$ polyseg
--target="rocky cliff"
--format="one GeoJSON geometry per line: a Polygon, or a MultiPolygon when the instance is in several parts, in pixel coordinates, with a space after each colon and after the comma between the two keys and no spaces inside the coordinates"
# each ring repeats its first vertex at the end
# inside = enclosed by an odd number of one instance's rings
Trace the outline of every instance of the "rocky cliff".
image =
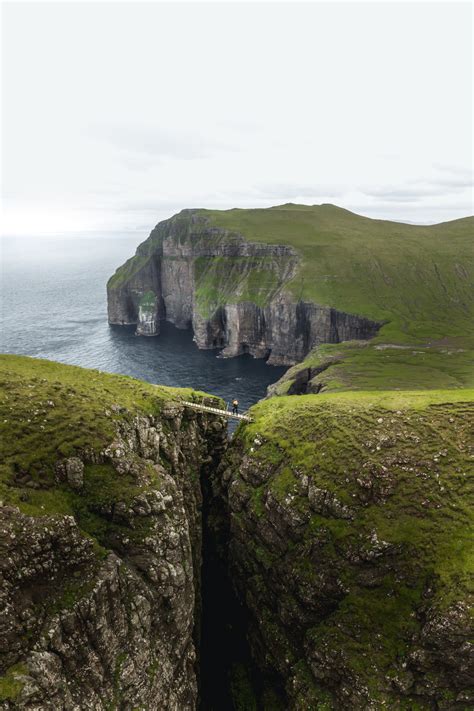
{"type": "Polygon", "coordinates": [[[240,603],[247,612],[246,631],[252,649],[243,694],[255,704],[240,708],[347,710],[405,709],[423,711],[469,709],[473,707],[473,650],[470,638],[469,602],[472,598],[472,580],[469,563],[470,483],[473,473],[474,392],[462,391],[453,396],[446,393],[379,394],[373,393],[274,398],[253,408],[254,423],[240,429],[218,473],[213,477],[215,538],[221,541],[221,557],[225,560],[240,603]],[[268,694],[280,688],[277,698],[268,694]]]}
{"type": "Polygon", "coordinates": [[[226,425],[217,417],[185,410],[180,401],[194,397],[193,393],[155,387],[126,378],[24,358],[2,357],[2,446],[0,528],[1,569],[0,708],[68,710],[105,709],[196,709],[198,694],[198,652],[200,631],[201,497],[200,477],[208,476],[226,446],[226,425]]]}
{"type": "Polygon", "coordinates": [[[0,472],[0,709],[99,711],[226,709],[234,711],[378,711],[383,708],[410,711],[466,711],[474,705],[469,603],[472,597],[471,541],[474,409],[474,391],[357,392],[272,398],[252,408],[252,423],[241,425],[229,445],[224,422],[217,416],[183,408],[183,399],[202,398],[202,393],[157,387],[127,378],[22,357],[0,356],[1,392],[0,433],[2,448],[0,472]]]}
{"type": "Polygon", "coordinates": [[[248,353],[256,357],[268,357],[271,364],[291,364],[300,360],[316,345],[327,342],[334,343],[351,339],[365,339],[375,335],[381,323],[375,320],[317,303],[294,294],[286,288],[299,271],[300,255],[289,245],[249,242],[238,232],[214,226],[200,210],[184,210],[172,218],[158,224],[144,243],[138,247],[136,255],[117,270],[108,283],[108,317],[111,324],[125,325],[136,324],[139,335],[158,335],[160,320],[166,319],[180,328],[192,328],[197,345],[201,348],[220,348],[224,357],[248,353]]]}

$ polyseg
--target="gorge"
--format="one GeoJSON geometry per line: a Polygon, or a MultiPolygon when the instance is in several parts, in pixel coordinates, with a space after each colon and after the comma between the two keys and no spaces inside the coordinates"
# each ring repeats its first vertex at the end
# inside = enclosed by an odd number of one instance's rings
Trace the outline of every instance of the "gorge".
{"type": "MultiPolygon", "coordinates": [[[[472,220],[422,227],[370,220],[332,206],[283,206],[266,210],[185,211],[161,224],[108,282],[108,318],[98,344],[83,343],[79,362],[141,376],[137,379],[18,355],[0,355],[0,471],[1,555],[0,709],[129,711],[161,709],[215,711],[361,711],[387,708],[405,711],[466,711],[473,706],[469,605],[472,598],[471,548],[474,405],[471,320],[474,306],[472,220]],[[269,362],[292,365],[263,399],[262,374],[242,386],[252,417],[228,437],[227,422],[216,414],[194,411],[186,402],[226,405],[215,393],[234,394],[253,356],[269,362]],[[221,361],[203,349],[194,365],[187,332],[170,330],[192,328],[197,345],[223,354],[221,361]],[[170,384],[193,384],[188,389],[153,385],[161,372],[170,384]],[[162,335],[162,339],[133,338],[132,330],[142,335],[162,335]],[[161,371],[153,363],[167,360],[161,371]]],[[[70,278],[61,292],[53,287],[44,313],[55,313],[63,326],[61,350],[53,350],[59,327],[36,339],[37,355],[73,359],[90,326],[87,309],[68,322],[70,278]]],[[[39,296],[38,283],[32,279],[29,301],[39,296]]],[[[102,321],[97,309],[91,322],[102,321]]]]}
{"type": "Polygon", "coordinates": [[[253,408],[253,423],[241,426],[229,445],[221,417],[186,409],[182,401],[202,397],[202,393],[158,387],[135,380],[17,356],[2,356],[2,529],[2,634],[0,696],[3,709],[195,709],[201,687],[201,708],[270,709],[464,709],[471,707],[468,627],[468,475],[471,470],[474,392],[308,396],[273,398],[253,408]]]}
{"type": "Polygon", "coordinates": [[[474,711],[474,284],[472,2],[332,0],[7,0],[2,4],[0,306],[0,711],[474,711]]]}

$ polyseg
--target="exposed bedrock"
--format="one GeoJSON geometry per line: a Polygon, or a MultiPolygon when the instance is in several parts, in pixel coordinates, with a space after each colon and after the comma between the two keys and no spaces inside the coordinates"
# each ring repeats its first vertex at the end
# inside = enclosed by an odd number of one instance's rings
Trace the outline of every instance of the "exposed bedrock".
{"type": "Polygon", "coordinates": [[[313,347],[322,343],[338,343],[346,340],[371,338],[377,332],[379,325],[368,319],[338,311],[332,308],[319,306],[310,302],[294,302],[288,294],[281,292],[271,302],[268,306],[260,307],[253,303],[247,302],[228,304],[218,309],[211,319],[201,317],[197,311],[194,315],[193,324],[195,341],[200,348],[210,348],[221,347],[223,357],[229,357],[248,353],[258,358],[268,357],[271,364],[293,364],[304,358],[313,347]]]}
{"type": "Polygon", "coordinates": [[[473,589],[468,559],[471,552],[470,476],[472,472],[474,411],[470,391],[460,391],[451,403],[447,393],[375,393],[275,399],[254,406],[250,423],[240,426],[229,443],[224,418],[185,407],[182,398],[193,399],[193,392],[162,388],[126,378],[17,356],[1,356],[0,361],[2,444],[0,523],[0,709],[38,711],[232,711],[469,711],[474,708],[472,646],[469,612],[473,589]]]}
{"type": "MultiPolygon", "coordinates": [[[[201,539],[201,479],[226,445],[225,426],[216,417],[185,412],[178,403],[160,417],[125,415],[114,440],[102,451],[85,450],[69,460],[59,457],[56,465],[57,487],[43,492],[47,507],[54,498],[72,500],[78,514],[27,515],[14,506],[1,506],[0,547],[1,555],[0,578],[2,621],[0,628],[0,709],[87,711],[106,709],[166,709],[180,711],[196,709],[198,699],[201,539]],[[94,497],[89,492],[94,471],[111,472],[109,488],[98,479],[100,487],[94,497]],[[84,534],[83,526],[94,527],[95,539],[84,534]]],[[[23,501],[29,501],[28,487],[21,496],[23,501]]]]}
{"type": "Polygon", "coordinates": [[[136,324],[138,335],[158,335],[160,320],[165,319],[179,328],[192,328],[198,348],[220,348],[225,358],[247,353],[259,358],[267,357],[272,364],[292,364],[302,359],[316,345],[354,339],[366,339],[375,335],[380,324],[369,319],[298,299],[284,288],[297,272],[299,257],[291,247],[247,242],[243,236],[210,226],[204,217],[192,211],[186,210],[157,226],[132,259],[119,268],[108,284],[108,317],[111,324],[125,325],[136,324]]]}
{"type": "Polygon", "coordinates": [[[378,711],[383,708],[404,711],[466,711],[473,708],[472,644],[469,617],[470,583],[462,552],[468,550],[468,510],[462,512],[470,454],[467,446],[473,422],[471,403],[441,404],[423,410],[389,410],[372,404],[360,409],[360,403],[307,397],[285,405],[271,400],[254,410],[254,422],[237,432],[213,481],[215,515],[211,521],[238,598],[247,611],[247,633],[254,667],[265,681],[272,673],[285,693],[269,709],[344,711],[378,711]],[[459,550],[445,568],[444,544],[459,550]]]}
{"type": "Polygon", "coordinates": [[[133,325],[137,324],[139,311],[140,301],[147,291],[153,291],[155,284],[159,281],[160,277],[157,260],[151,258],[140,270],[139,276],[130,280],[126,287],[114,289],[108,289],[108,304],[109,322],[114,324],[123,325],[133,325]]]}

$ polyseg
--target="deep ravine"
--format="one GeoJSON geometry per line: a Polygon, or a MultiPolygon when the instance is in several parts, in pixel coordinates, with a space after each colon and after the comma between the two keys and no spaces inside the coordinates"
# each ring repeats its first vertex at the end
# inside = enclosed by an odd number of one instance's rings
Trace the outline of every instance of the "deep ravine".
{"type": "Polygon", "coordinates": [[[227,567],[227,553],[228,535],[218,538],[212,520],[217,515],[216,502],[212,498],[212,489],[210,479],[202,477],[201,483],[203,498],[202,521],[203,519],[201,598],[202,603],[201,634],[199,657],[200,707],[201,711],[217,711],[234,708],[232,688],[232,670],[236,665],[247,666],[249,661],[249,652],[245,638],[245,620],[244,611],[235,596],[227,567]]]}
{"type": "Polygon", "coordinates": [[[230,526],[229,511],[224,498],[220,478],[224,472],[220,465],[212,471],[211,477],[207,471],[201,478],[202,503],[202,558],[201,581],[201,628],[199,654],[199,711],[255,711],[269,708],[264,699],[271,695],[273,711],[282,711],[286,706],[285,694],[278,680],[263,672],[252,657],[247,637],[251,621],[246,607],[236,593],[235,581],[229,566],[230,526]]]}
{"type": "Polygon", "coordinates": [[[182,401],[201,394],[154,386],[127,378],[16,356],[2,356],[0,412],[4,464],[1,468],[0,545],[1,556],[0,711],[121,711],[165,709],[172,711],[301,711],[378,711],[382,708],[427,711],[466,711],[473,708],[469,631],[469,475],[472,470],[473,394],[396,394],[381,393],[275,398],[261,402],[252,409],[252,422],[238,427],[229,445],[226,421],[220,416],[187,408],[182,401]]]}

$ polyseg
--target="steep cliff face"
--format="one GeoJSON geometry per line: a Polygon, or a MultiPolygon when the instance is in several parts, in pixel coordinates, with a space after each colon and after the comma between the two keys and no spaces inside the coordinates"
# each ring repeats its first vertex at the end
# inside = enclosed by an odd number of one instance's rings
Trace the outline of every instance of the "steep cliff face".
{"type": "Polygon", "coordinates": [[[139,246],[136,255],[118,270],[107,284],[109,323],[118,325],[137,324],[137,333],[143,335],[158,335],[160,319],[166,319],[180,328],[193,328],[196,344],[201,348],[220,348],[226,357],[249,353],[256,357],[268,357],[271,363],[290,364],[302,359],[315,345],[326,342],[337,343],[343,340],[365,338],[375,335],[380,325],[377,321],[299,298],[285,288],[298,271],[300,258],[291,246],[248,242],[240,233],[213,226],[201,211],[186,210],[156,226],[146,242],[139,246]]]}
{"type": "Polygon", "coordinates": [[[382,708],[413,710],[467,710],[473,707],[469,607],[472,591],[470,584],[468,479],[473,473],[472,431],[474,426],[473,391],[453,395],[446,393],[378,394],[374,393],[274,398],[253,408],[254,422],[239,430],[219,472],[213,477],[215,536],[221,545],[237,595],[248,612],[247,633],[252,649],[252,665],[262,676],[251,692],[263,708],[377,711],[382,708]],[[274,678],[273,690],[283,687],[284,691],[268,705],[264,680],[274,678]]]}
{"type": "Polygon", "coordinates": [[[188,400],[194,393],[155,387],[125,378],[24,358],[2,357],[2,447],[0,529],[2,626],[0,632],[0,708],[11,709],[196,709],[198,693],[198,647],[200,631],[201,497],[200,478],[209,476],[226,446],[226,425],[217,417],[185,410],[181,402],[184,393],[188,400]]]}
{"type": "Polygon", "coordinates": [[[0,709],[67,710],[197,709],[199,681],[203,708],[341,711],[378,711],[383,708],[411,711],[466,711],[474,706],[469,603],[472,597],[470,480],[473,474],[474,392],[469,390],[398,393],[357,393],[273,398],[252,408],[252,423],[241,425],[229,446],[224,422],[218,417],[186,410],[181,402],[203,394],[154,386],[128,378],[20,357],[0,356],[2,463],[0,467],[0,709]]]}

